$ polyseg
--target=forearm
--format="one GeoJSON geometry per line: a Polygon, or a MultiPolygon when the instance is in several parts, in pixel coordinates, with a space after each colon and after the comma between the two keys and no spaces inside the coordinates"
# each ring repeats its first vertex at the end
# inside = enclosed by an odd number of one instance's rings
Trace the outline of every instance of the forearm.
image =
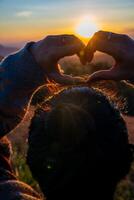
{"type": "Polygon", "coordinates": [[[45,83],[45,75],[43,71],[37,64],[28,49],[30,44],[29,43],[26,47],[15,54],[8,57],[0,64],[0,137],[11,131],[23,118],[27,108],[30,99],[33,93],[37,88],[45,83]]]}

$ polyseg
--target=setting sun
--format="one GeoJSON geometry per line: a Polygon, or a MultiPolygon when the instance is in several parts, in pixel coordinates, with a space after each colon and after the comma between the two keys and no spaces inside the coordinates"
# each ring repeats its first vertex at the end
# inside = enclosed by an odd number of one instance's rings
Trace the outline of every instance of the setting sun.
{"type": "Polygon", "coordinates": [[[83,18],[82,20],[80,20],[79,24],[77,24],[75,31],[77,34],[85,38],[90,38],[95,32],[99,30],[99,26],[93,21],[89,18],[91,17],[87,17],[83,18]]]}

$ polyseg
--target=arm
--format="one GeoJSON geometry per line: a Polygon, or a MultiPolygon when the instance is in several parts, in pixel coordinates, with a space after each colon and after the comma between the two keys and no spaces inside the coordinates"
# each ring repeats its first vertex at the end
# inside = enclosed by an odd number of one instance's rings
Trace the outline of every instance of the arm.
{"type": "Polygon", "coordinates": [[[33,93],[38,87],[42,85],[46,82],[45,77],[44,71],[40,68],[29,51],[29,47],[31,44],[29,43],[21,50],[15,54],[9,56],[3,60],[0,64],[0,137],[4,135],[13,129],[23,118],[27,108],[28,104],[29,101],[33,93]]]}
{"type": "Polygon", "coordinates": [[[70,56],[76,54],[81,51],[84,46],[80,40],[74,36],[70,35],[63,35],[59,36],[50,36],[40,41],[33,43],[28,44],[21,50],[15,54],[11,55],[4,60],[0,64],[0,138],[6,134],[18,125],[23,118],[27,109],[28,104],[35,90],[40,86],[47,83],[47,79],[52,80],[61,84],[68,84],[79,83],[84,80],[77,78],[75,78],[62,74],[59,69],[58,64],[59,59],[65,56],[70,56]]]}

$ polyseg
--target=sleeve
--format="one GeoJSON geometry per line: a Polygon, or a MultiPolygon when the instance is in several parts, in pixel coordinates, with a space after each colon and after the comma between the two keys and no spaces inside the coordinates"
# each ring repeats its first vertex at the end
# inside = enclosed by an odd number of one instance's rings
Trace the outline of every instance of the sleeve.
{"type": "Polygon", "coordinates": [[[9,56],[3,60],[0,64],[0,137],[1,137],[8,133],[18,125],[23,118],[25,113],[27,109],[28,104],[34,91],[40,86],[44,84],[46,79],[43,69],[37,64],[29,50],[29,47],[33,44],[32,42],[27,44],[24,48],[14,54],[9,56]]]}

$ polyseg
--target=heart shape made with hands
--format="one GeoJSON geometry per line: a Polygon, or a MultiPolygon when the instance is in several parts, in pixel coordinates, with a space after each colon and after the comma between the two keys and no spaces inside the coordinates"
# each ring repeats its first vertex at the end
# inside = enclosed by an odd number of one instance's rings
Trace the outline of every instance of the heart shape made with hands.
{"type": "Polygon", "coordinates": [[[88,84],[93,81],[102,80],[129,80],[133,78],[134,74],[134,68],[130,67],[134,64],[134,53],[129,54],[134,51],[134,41],[129,37],[125,35],[108,32],[102,31],[98,31],[100,32],[95,33],[91,39],[85,47],[84,43],[80,39],[73,35],[67,35],[49,36],[44,39],[40,41],[36,42],[32,50],[32,52],[37,62],[42,68],[49,80],[52,80],[60,84],[82,84],[80,83],[88,84]],[[80,77],[73,77],[62,73],[58,64],[59,60],[67,56],[71,56],[77,54],[82,64],[85,64],[92,61],[95,51],[99,51],[111,55],[115,60],[116,64],[108,70],[101,70],[92,74],[90,76],[88,81],[80,77]]]}

